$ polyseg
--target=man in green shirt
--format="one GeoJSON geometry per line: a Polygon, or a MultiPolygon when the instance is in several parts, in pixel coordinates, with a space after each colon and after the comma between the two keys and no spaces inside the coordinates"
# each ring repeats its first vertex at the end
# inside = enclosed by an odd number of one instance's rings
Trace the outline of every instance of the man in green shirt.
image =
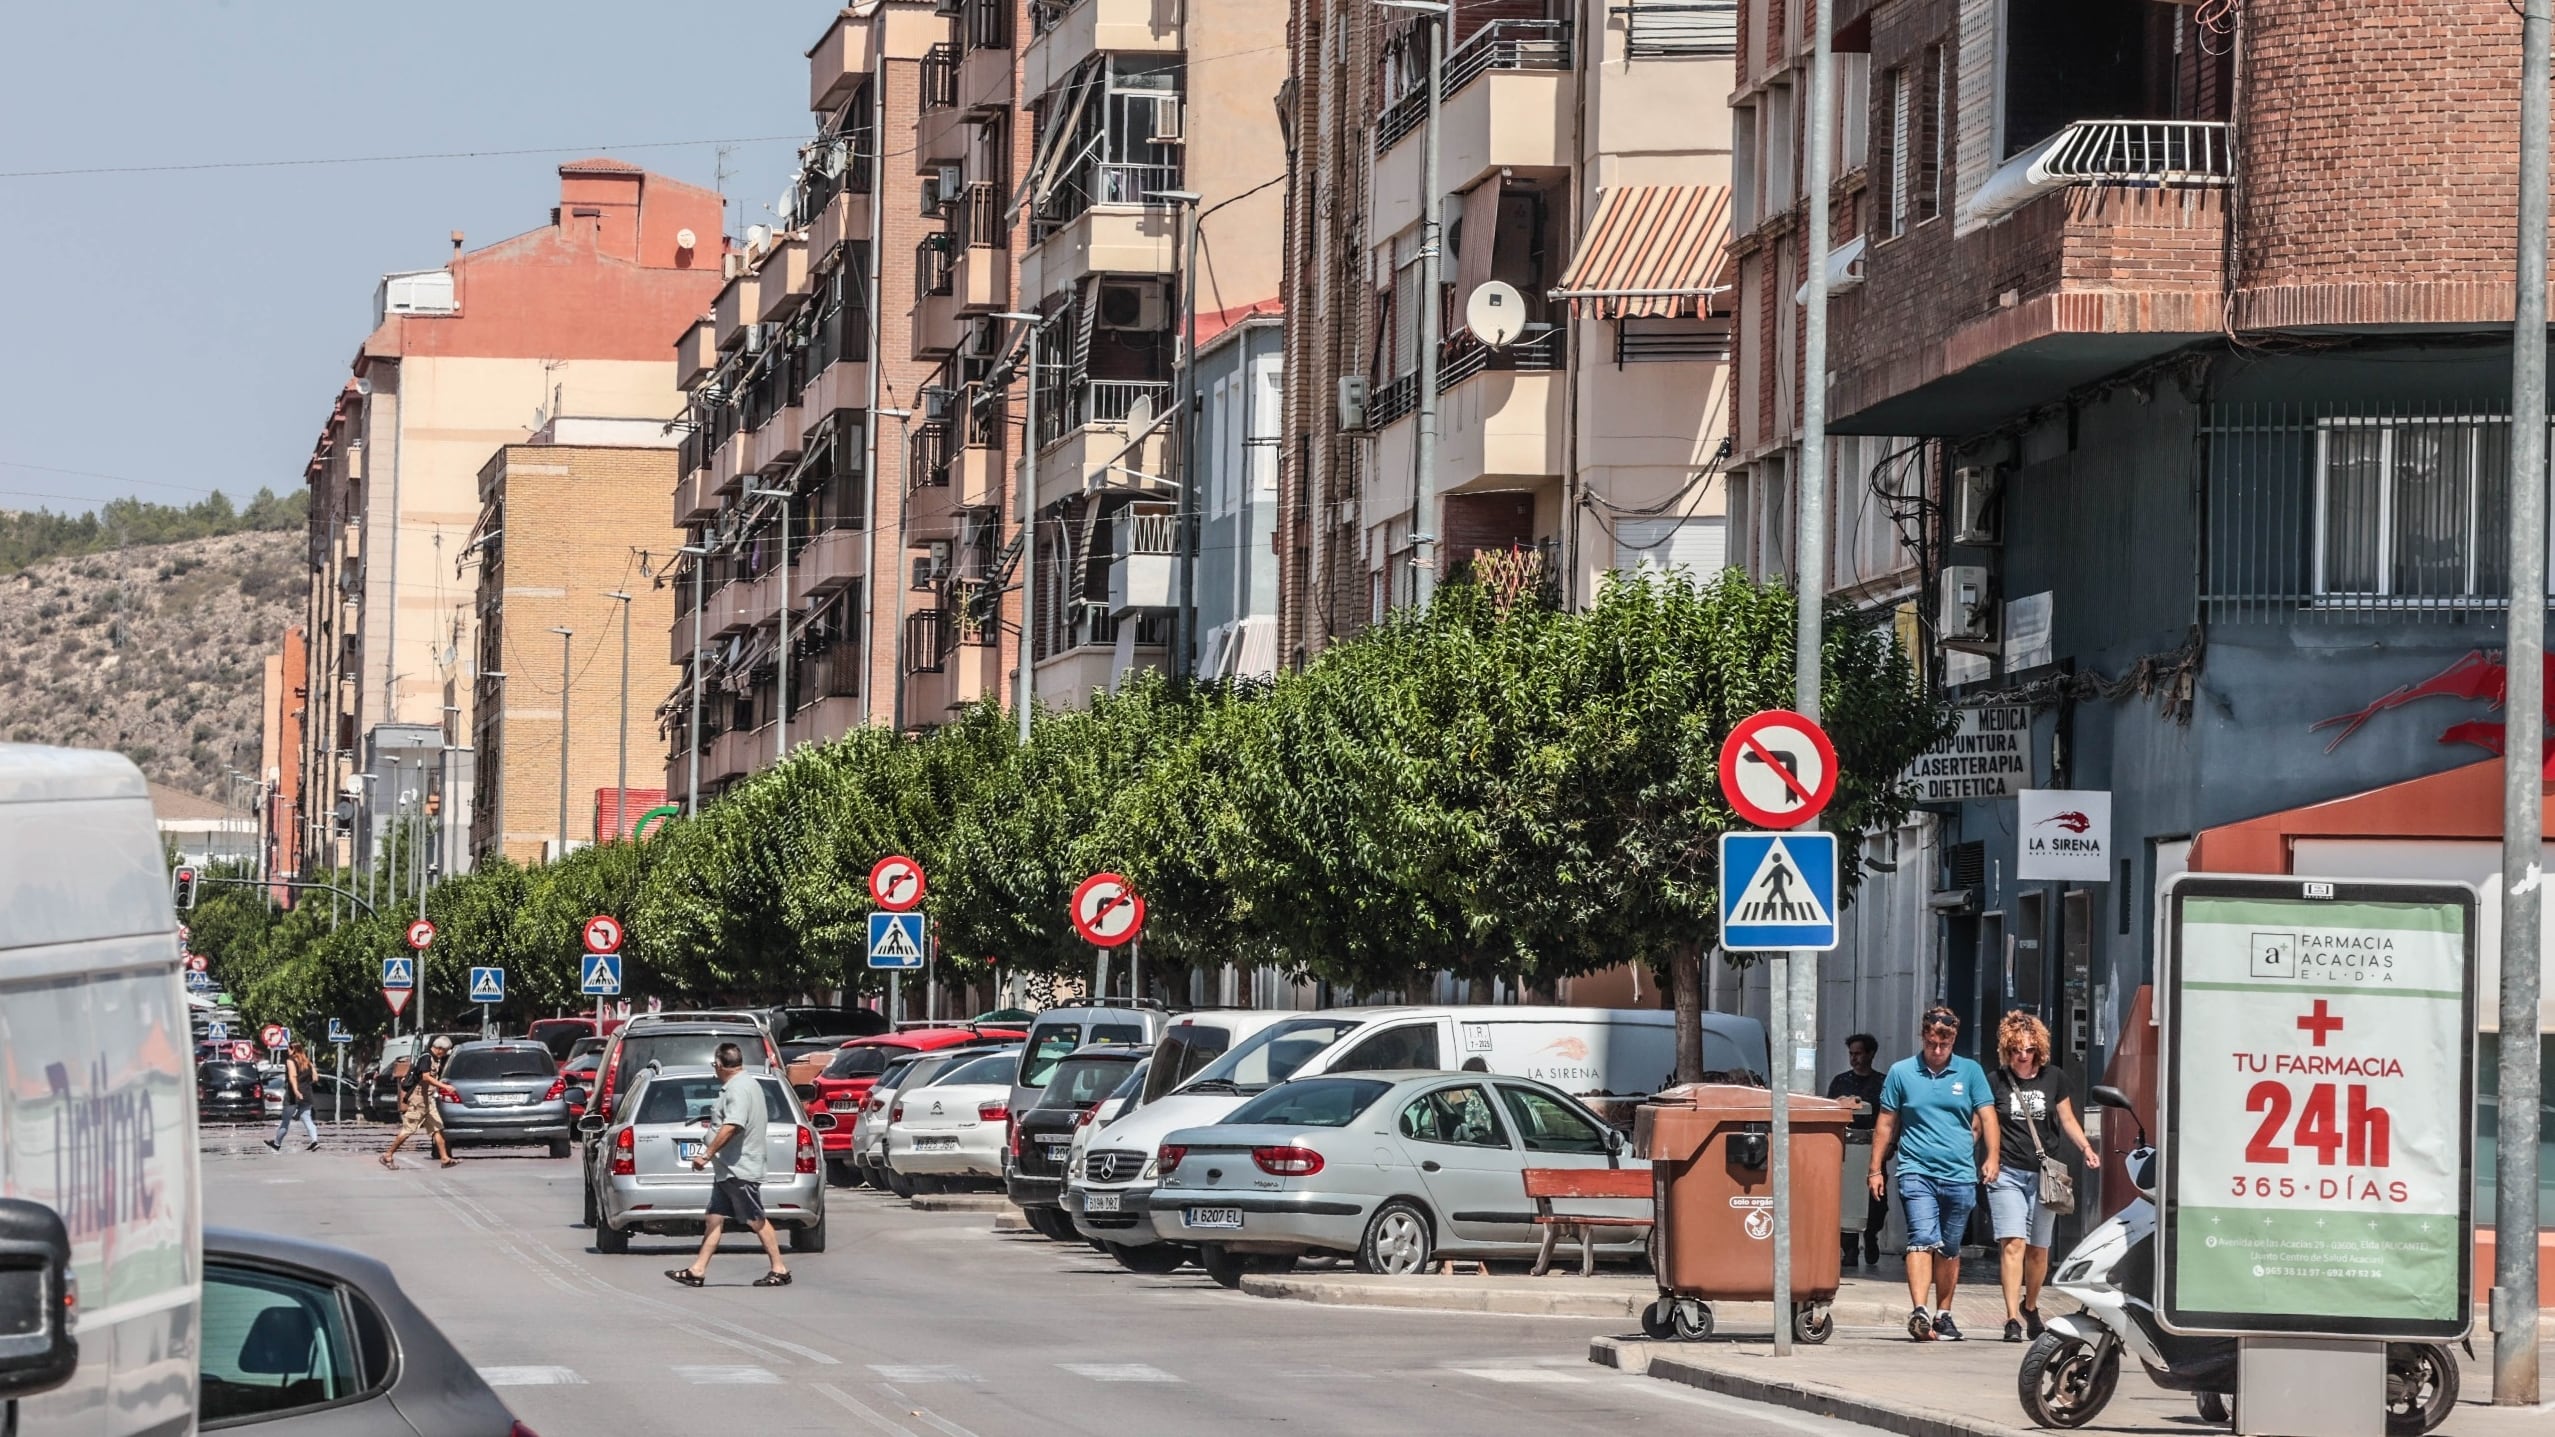
{"type": "Polygon", "coordinates": [[[1869,1186],[1874,1198],[1884,1193],[1884,1164],[1895,1148],[1898,1164],[1896,1189],[1907,1224],[1906,1270],[1913,1306],[1906,1326],[1913,1340],[1962,1339],[1952,1311],[1958,1280],[1963,1233],[1982,1184],[1995,1182],[2000,1167],[1999,1127],[1987,1075],[1975,1061],[1952,1052],[1961,1021],[1953,1011],[1937,1006],[1923,1015],[1920,1054],[1893,1065],[1883,1083],[1869,1186]],[[1929,1295],[1936,1299],[1936,1311],[1928,1313],[1929,1295]]]}
{"type": "Polygon", "coordinates": [[[728,1220],[742,1222],[758,1238],[769,1260],[770,1270],[751,1285],[759,1287],[788,1286],[792,1277],[781,1256],[777,1231],[764,1214],[759,1188],[766,1174],[769,1115],[761,1080],[745,1072],[743,1053],[736,1043],[722,1043],[715,1052],[713,1065],[722,1089],[711,1119],[713,1131],[691,1166],[697,1171],[708,1165],[713,1178],[703,1243],[692,1265],[667,1271],[668,1278],[688,1287],[701,1287],[728,1220]]]}

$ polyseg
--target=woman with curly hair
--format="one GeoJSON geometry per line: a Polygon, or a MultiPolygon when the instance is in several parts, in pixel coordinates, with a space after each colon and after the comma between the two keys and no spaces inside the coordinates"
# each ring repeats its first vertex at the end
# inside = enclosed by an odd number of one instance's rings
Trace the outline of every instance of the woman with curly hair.
{"type": "Polygon", "coordinates": [[[2037,1302],[2046,1273],[2056,1213],[2041,1191],[2042,1157],[2059,1152],[2062,1137],[2093,1166],[2099,1160],[2079,1121],[2063,1072],[2051,1063],[2050,1035],[2040,1018],[2017,1009],[2001,1019],[1998,1036],[1999,1066],[1989,1077],[2001,1130],[1999,1145],[2005,1160],[1986,1189],[1993,1232],[2000,1250],[2000,1279],[2008,1315],[2003,1334],[2008,1343],[2037,1337],[2043,1328],[2037,1302]]]}

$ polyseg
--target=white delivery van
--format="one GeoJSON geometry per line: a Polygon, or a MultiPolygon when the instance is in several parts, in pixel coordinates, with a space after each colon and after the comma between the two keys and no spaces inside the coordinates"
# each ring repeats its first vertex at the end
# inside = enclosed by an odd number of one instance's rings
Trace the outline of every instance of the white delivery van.
{"type": "Polygon", "coordinates": [[[116,1437],[193,1431],[201,1251],[193,1049],[167,872],[143,777],[128,759],[111,754],[0,743],[0,1401],[17,1401],[20,1431],[52,1437],[116,1437]],[[66,1373],[25,1338],[26,1303],[59,1277],[24,1262],[30,1244],[8,1241],[36,1219],[66,1235],[77,1364],[66,1373]]]}
{"type": "MultiPolygon", "coordinates": [[[[1084,1236],[1107,1244],[1122,1263],[1141,1271],[1159,1271],[1162,1258],[1138,1251],[1154,1237],[1143,1217],[1156,1175],[1155,1155],[1163,1136],[1177,1129],[1215,1124],[1244,1101],[1280,1081],[1332,1072],[1477,1068],[1499,1075],[1535,1079],[1578,1097],[1607,1120],[1629,1126],[1632,1106],[1675,1081],[1675,1014],[1665,1010],[1480,1005],[1349,1008],[1286,1014],[1235,1044],[1175,1090],[1148,1101],[1094,1136],[1064,1204],[1084,1236]]],[[[1763,1024],[1749,1017],[1703,1013],[1703,1069],[1708,1077],[1762,1083],[1769,1067],[1763,1024]]]]}

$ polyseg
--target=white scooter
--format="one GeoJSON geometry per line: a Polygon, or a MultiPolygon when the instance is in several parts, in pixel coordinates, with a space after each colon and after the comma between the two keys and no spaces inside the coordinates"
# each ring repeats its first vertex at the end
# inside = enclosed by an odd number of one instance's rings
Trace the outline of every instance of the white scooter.
{"type": "MultiPolygon", "coordinates": [[[[2052,1274],[2046,1286],[2081,1303],[2082,1311],[2053,1317],[2027,1351],[2017,1376],[2018,1396],[2027,1415],[2040,1426],[2080,1428],[2102,1411],[2115,1391],[2124,1347],[2159,1387],[2194,1393],[2199,1417],[2212,1424],[2228,1424],[2237,1387],[2238,1343],[2232,1338],[2178,1336],[2163,1329],[2154,1308],[2156,1229],[2154,1151],[2141,1124],[2138,1143],[2126,1162],[2138,1198],[2084,1236],[2052,1274]]],[[[2437,1344],[2393,1343],[2387,1346],[2386,1426],[2390,1437],[2421,1437],[2443,1423],[2455,1407],[2461,1379],[2454,1353],[2437,1344]]],[[[2099,1104],[2137,1118],[2128,1098],[2116,1088],[2096,1085],[2089,1095],[2099,1104]]]]}

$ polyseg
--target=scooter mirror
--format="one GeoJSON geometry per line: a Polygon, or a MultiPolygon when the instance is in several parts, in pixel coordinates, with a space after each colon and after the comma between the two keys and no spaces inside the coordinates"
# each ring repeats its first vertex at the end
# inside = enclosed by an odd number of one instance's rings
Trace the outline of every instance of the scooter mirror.
{"type": "Polygon", "coordinates": [[[2089,1095],[2094,1102],[2105,1107],[2133,1111],[2133,1103],[2119,1088],[2109,1085],[2094,1085],[2089,1090],[2089,1095]]]}

